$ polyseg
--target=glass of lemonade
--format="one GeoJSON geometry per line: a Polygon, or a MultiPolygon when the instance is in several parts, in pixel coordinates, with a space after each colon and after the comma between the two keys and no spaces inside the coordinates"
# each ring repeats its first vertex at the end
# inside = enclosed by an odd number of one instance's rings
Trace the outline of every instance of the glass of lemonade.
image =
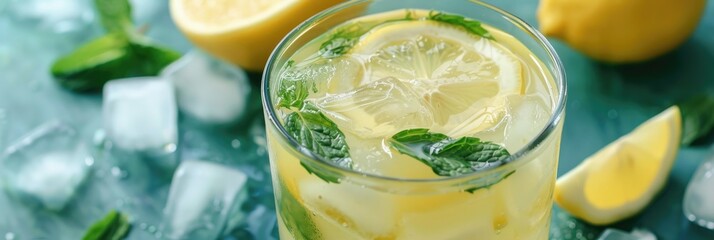
{"type": "Polygon", "coordinates": [[[564,113],[566,84],[561,64],[553,49],[541,34],[518,18],[493,6],[474,0],[363,0],[347,2],[318,14],[295,29],[277,46],[266,67],[262,86],[270,160],[281,239],[547,239],[564,113]]]}

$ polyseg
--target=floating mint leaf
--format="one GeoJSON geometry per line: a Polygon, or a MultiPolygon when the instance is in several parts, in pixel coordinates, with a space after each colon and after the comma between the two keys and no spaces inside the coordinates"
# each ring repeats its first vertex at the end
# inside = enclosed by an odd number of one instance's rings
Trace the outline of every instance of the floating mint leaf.
{"type": "Polygon", "coordinates": [[[94,0],[97,9],[99,14],[102,25],[107,32],[120,35],[126,38],[130,38],[134,33],[135,30],[131,18],[131,7],[128,0],[94,0]]]}
{"type": "Polygon", "coordinates": [[[298,70],[295,70],[295,62],[291,60],[286,63],[284,70],[280,74],[281,81],[277,91],[278,99],[277,107],[292,108],[299,109],[303,107],[304,100],[308,97],[309,93],[309,87],[308,87],[310,79],[305,79],[305,77],[301,76],[302,72],[298,70]]]}
{"type": "Polygon", "coordinates": [[[502,161],[510,156],[509,152],[504,148],[497,144],[489,142],[484,142],[477,138],[471,137],[463,137],[458,139],[454,139],[443,134],[437,133],[432,133],[427,129],[408,129],[400,132],[394,135],[390,141],[391,145],[399,152],[410,156],[429,166],[438,176],[455,176],[475,172],[488,167],[502,164],[502,161]]]}
{"type": "Polygon", "coordinates": [[[321,238],[316,226],[312,220],[311,215],[300,202],[298,199],[296,199],[281,180],[280,184],[280,192],[277,198],[277,203],[280,214],[279,214],[283,221],[287,229],[296,240],[308,240],[319,239],[321,238]]]}
{"type": "Polygon", "coordinates": [[[681,143],[684,145],[689,145],[702,138],[709,135],[714,128],[714,113],[711,112],[714,110],[714,96],[710,95],[698,95],[678,105],[680,108],[682,116],[682,123],[683,127],[681,143]]]}
{"type": "MultiPolygon", "coordinates": [[[[301,145],[322,158],[344,168],[352,168],[352,161],[350,157],[349,149],[344,136],[335,123],[325,116],[311,104],[306,103],[300,111],[291,113],[286,118],[285,123],[285,127],[289,135],[301,145]]],[[[338,183],[341,176],[339,173],[328,172],[316,167],[312,164],[301,161],[301,165],[309,172],[328,182],[334,183],[338,183]]]]}
{"type": "Polygon", "coordinates": [[[334,58],[342,55],[349,51],[358,41],[360,36],[370,30],[370,28],[366,28],[361,26],[357,24],[352,24],[338,29],[330,36],[328,40],[322,43],[319,50],[319,54],[325,58],[334,58]]]}
{"type": "Polygon", "coordinates": [[[495,40],[493,36],[486,29],[482,27],[480,21],[471,20],[459,15],[448,14],[439,12],[430,12],[427,19],[435,21],[442,22],[462,27],[469,32],[477,35],[491,40],[495,40]]]}
{"type": "Polygon", "coordinates": [[[87,231],[82,239],[83,240],[119,240],[124,239],[131,229],[131,225],[128,220],[127,216],[123,214],[116,211],[111,211],[102,219],[93,224],[87,231]]]}

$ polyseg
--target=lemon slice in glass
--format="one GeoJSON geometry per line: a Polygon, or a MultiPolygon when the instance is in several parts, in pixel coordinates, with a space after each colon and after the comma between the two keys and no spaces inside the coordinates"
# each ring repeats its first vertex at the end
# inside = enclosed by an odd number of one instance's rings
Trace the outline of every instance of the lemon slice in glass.
{"type": "Polygon", "coordinates": [[[555,199],[559,206],[574,215],[592,224],[601,225],[609,224],[629,217],[641,211],[653,199],[655,195],[664,185],[675,160],[679,147],[681,132],[681,119],[679,107],[673,106],[642,124],[630,133],[615,141],[585,160],[574,169],[558,179],[555,190],[555,199]]]}
{"type": "Polygon", "coordinates": [[[365,79],[376,81],[389,78],[394,78],[406,85],[412,95],[417,96],[411,103],[425,107],[431,118],[431,125],[421,126],[437,131],[451,133],[457,128],[461,134],[478,132],[494,125],[505,115],[504,97],[514,94],[522,94],[524,88],[521,63],[515,55],[497,42],[469,33],[458,27],[444,23],[425,20],[399,21],[378,26],[363,36],[359,42],[351,49],[350,54],[364,57],[367,71],[365,79]]]}

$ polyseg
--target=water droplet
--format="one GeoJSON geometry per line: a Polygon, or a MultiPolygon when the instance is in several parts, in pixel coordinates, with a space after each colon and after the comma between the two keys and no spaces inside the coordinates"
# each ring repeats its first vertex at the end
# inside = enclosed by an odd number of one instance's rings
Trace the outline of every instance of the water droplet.
{"type": "Polygon", "coordinates": [[[241,141],[238,139],[233,139],[231,142],[231,144],[232,148],[236,149],[240,148],[241,144],[241,141]]]}
{"type": "Polygon", "coordinates": [[[619,113],[616,110],[612,109],[607,112],[607,114],[608,118],[613,119],[617,119],[619,117],[619,113]]]}
{"type": "Polygon", "coordinates": [[[155,226],[151,225],[146,229],[149,233],[154,233],[158,230],[157,229],[155,226]]]}
{"type": "Polygon", "coordinates": [[[87,156],[84,161],[84,162],[86,166],[90,166],[90,167],[94,165],[94,160],[91,156],[87,156]]]}
{"type": "Polygon", "coordinates": [[[169,144],[164,147],[164,151],[168,153],[171,153],[176,151],[177,147],[177,145],[172,143],[173,144],[169,144]]]}
{"type": "Polygon", "coordinates": [[[139,226],[140,229],[145,230],[147,229],[148,225],[147,223],[140,223],[139,226]]]}
{"type": "Polygon", "coordinates": [[[111,168],[110,171],[112,175],[113,176],[120,179],[124,179],[128,178],[128,172],[116,166],[115,166],[111,168]]]}
{"type": "Polygon", "coordinates": [[[573,221],[568,221],[567,223],[567,227],[571,229],[575,229],[576,225],[577,224],[573,221]]]}
{"type": "Polygon", "coordinates": [[[5,235],[5,239],[8,240],[14,240],[16,236],[15,234],[11,232],[7,232],[5,235]]]}
{"type": "Polygon", "coordinates": [[[508,224],[508,219],[505,213],[498,214],[500,215],[495,216],[492,222],[493,228],[497,233],[500,233],[502,229],[506,227],[508,224]]]}
{"type": "Polygon", "coordinates": [[[93,144],[98,147],[104,145],[106,138],[106,132],[102,129],[95,131],[93,138],[93,144]]]}
{"type": "Polygon", "coordinates": [[[259,146],[256,151],[257,155],[260,156],[264,156],[266,153],[266,149],[265,147],[259,146]]]}

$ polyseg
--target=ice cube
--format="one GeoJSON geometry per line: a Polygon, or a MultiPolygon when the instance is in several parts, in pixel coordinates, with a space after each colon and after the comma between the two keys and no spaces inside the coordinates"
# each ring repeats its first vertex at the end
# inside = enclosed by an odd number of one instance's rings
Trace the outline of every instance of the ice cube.
{"type": "Polygon", "coordinates": [[[362,86],[350,92],[332,95],[316,100],[316,104],[344,131],[349,131],[366,138],[393,134],[404,129],[422,127],[429,127],[431,123],[431,116],[428,110],[420,100],[421,98],[412,93],[410,89],[400,80],[393,78],[383,78],[362,86]]]}
{"type": "Polygon", "coordinates": [[[93,161],[84,144],[79,140],[76,132],[71,128],[59,122],[50,122],[37,128],[4,151],[0,160],[0,172],[7,188],[11,194],[21,199],[27,199],[27,202],[38,204],[52,210],[61,210],[72,198],[87,176],[89,168],[93,161]]]}
{"type": "Polygon", "coordinates": [[[39,27],[48,29],[60,33],[72,31],[88,26],[90,22],[94,19],[94,15],[90,1],[66,0],[10,0],[9,5],[10,11],[8,11],[16,20],[27,21],[37,24],[39,27]]]}
{"type": "Polygon", "coordinates": [[[233,227],[239,224],[246,215],[240,211],[240,207],[247,198],[247,192],[246,188],[247,176],[239,170],[213,163],[204,161],[189,160],[181,163],[173,178],[167,203],[164,210],[164,223],[167,230],[166,234],[171,239],[216,239],[233,227]]]}
{"type": "Polygon", "coordinates": [[[182,58],[165,68],[161,75],[172,82],[175,86],[180,110],[200,120],[210,123],[228,123],[239,119],[245,111],[247,99],[251,89],[245,72],[239,68],[214,59],[203,53],[195,50],[186,54],[182,58]]]}
{"type": "Polygon", "coordinates": [[[647,230],[641,229],[635,229],[630,233],[625,232],[617,229],[608,228],[604,232],[597,240],[655,240],[657,239],[655,235],[647,230]]]}
{"type": "Polygon", "coordinates": [[[506,148],[513,152],[517,151],[527,144],[538,134],[542,131],[551,115],[550,109],[544,99],[538,96],[528,96],[512,95],[507,98],[508,104],[508,122],[506,126],[505,133],[506,138],[504,142],[506,148]]]}
{"type": "Polygon", "coordinates": [[[691,221],[705,228],[714,229],[714,156],[708,160],[702,163],[697,170],[694,176],[689,183],[684,198],[684,212],[686,217],[691,221]]]}
{"type": "Polygon", "coordinates": [[[104,97],[103,104],[104,126],[108,140],[114,145],[122,149],[140,151],[160,149],[171,152],[175,149],[177,138],[177,113],[173,87],[170,82],[150,77],[114,80],[107,83],[104,87],[104,97]]]}
{"type": "Polygon", "coordinates": [[[273,234],[274,230],[276,226],[276,212],[265,207],[266,206],[259,205],[252,211],[248,215],[246,220],[247,226],[248,231],[253,235],[255,239],[267,240],[274,239],[273,234]]]}

